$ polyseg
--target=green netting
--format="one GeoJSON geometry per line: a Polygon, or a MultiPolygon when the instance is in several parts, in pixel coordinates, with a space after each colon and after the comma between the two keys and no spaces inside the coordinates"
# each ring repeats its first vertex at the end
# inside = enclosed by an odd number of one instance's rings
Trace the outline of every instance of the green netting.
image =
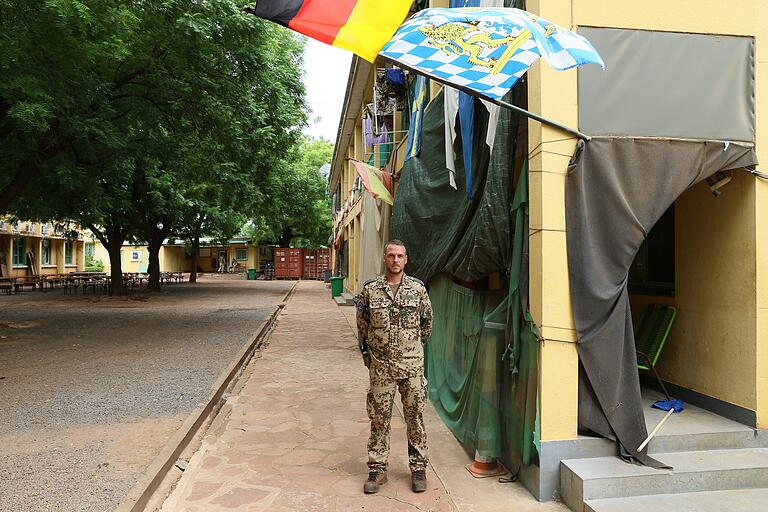
{"type": "MultiPolygon", "coordinates": [[[[434,310],[434,330],[426,352],[430,398],[444,422],[471,454],[476,450],[482,457],[499,457],[513,470],[535,461],[537,421],[537,381],[538,339],[528,310],[527,297],[527,209],[526,120],[510,110],[500,111],[492,153],[485,144],[489,113],[479,102],[475,103],[472,199],[467,198],[460,140],[456,148],[456,189],[451,187],[445,164],[443,93],[439,93],[425,110],[422,123],[422,142],[420,155],[405,162],[395,198],[391,223],[392,236],[403,240],[408,247],[409,261],[406,272],[427,282],[434,310]],[[502,277],[501,291],[484,290],[488,276],[498,272],[502,277]],[[459,286],[458,281],[475,283],[476,289],[459,286]],[[516,188],[514,177],[519,176],[516,188]]],[[[525,87],[521,85],[513,90],[511,102],[522,105],[526,96],[525,87]]]]}
{"type": "Polygon", "coordinates": [[[474,450],[483,457],[499,457],[513,471],[535,460],[534,436],[537,429],[537,382],[538,338],[530,315],[522,308],[526,266],[524,259],[527,252],[527,173],[523,171],[513,205],[515,222],[513,265],[505,292],[472,290],[456,284],[445,274],[436,275],[428,284],[434,312],[433,335],[427,347],[427,372],[430,398],[444,422],[470,453],[474,450]]]}
{"type": "MultiPolygon", "coordinates": [[[[425,109],[422,124],[422,143],[420,155],[405,162],[399,181],[392,217],[392,236],[404,241],[409,249],[408,273],[426,282],[434,275],[446,269],[466,281],[472,281],[498,270],[505,271],[509,263],[509,241],[510,235],[509,207],[511,196],[509,162],[505,161],[504,170],[493,174],[494,178],[486,189],[489,164],[489,150],[484,143],[488,114],[481,105],[476,110],[474,140],[478,142],[474,158],[473,201],[468,200],[465,189],[465,172],[461,157],[456,160],[456,189],[451,187],[445,161],[443,94],[441,92],[425,109]],[[475,218],[477,212],[483,218],[475,218]],[[487,231],[494,234],[486,236],[487,231]]],[[[499,153],[509,156],[508,148],[503,146],[499,153]]]]}

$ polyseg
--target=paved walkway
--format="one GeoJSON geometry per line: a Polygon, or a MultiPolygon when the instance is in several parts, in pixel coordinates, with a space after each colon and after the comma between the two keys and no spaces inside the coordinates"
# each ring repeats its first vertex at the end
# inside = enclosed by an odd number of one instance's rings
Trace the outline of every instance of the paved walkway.
{"type": "Polygon", "coordinates": [[[425,415],[432,464],[428,472],[428,492],[412,494],[407,463],[405,427],[400,410],[393,417],[389,480],[378,495],[364,495],[361,488],[366,476],[366,443],[369,429],[364,403],[368,377],[357,350],[352,307],[336,307],[323,283],[302,281],[282,314],[268,346],[260,358],[251,362],[253,371],[239,393],[229,399],[187,467],[177,487],[161,508],[163,512],[272,511],[473,511],[566,511],[565,507],[557,503],[539,504],[518,484],[500,484],[494,479],[475,479],[463,468],[470,460],[430,407],[425,415]]]}

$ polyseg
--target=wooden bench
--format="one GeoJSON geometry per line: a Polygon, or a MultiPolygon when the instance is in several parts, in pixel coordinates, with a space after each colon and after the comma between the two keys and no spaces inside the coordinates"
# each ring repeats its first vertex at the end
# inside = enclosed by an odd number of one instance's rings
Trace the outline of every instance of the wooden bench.
{"type": "Polygon", "coordinates": [[[61,287],[64,283],[66,279],[66,274],[47,274],[47,275],[41,275],[40,286],[43,291],[46,291],[46,287],[50,289],[53,289],[57,287],[61,287]]]}
{"type": "Polygon", "coordinates": [[[110,279],[105,276],[95,276],[89,277],[82,278],[81,284],[83,288],[83,294],[90,288],[94,294],[95,294],[98,289],[102,289],[104,292],[109,291],[110,287],[110,279]]]}
{"type": "Polygon", "coordinates": [[[8,295],[12,294],[14,290],[15,286],[16,278],[0,278],[0,291],[4,291],[8,295]]]}
{"type": "Polygon", "coordinates": [[[16,292],[22,291],[25,286],[28,286],[35,290],[41,283],[39,275],[31,275],[29,276],[25,276],[17,277],[14,286],[16,292]]]}

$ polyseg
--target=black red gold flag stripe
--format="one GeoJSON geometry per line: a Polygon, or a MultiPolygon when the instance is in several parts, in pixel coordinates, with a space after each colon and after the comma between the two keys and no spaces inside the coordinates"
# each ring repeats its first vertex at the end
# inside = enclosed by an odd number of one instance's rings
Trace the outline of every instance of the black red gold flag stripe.
{"type": "Polygon", "coordinates": [[[348,50],[371,62],[375,60],[378,53],[389,40],[406,17],[413,0],[258,0],[254,6],[246,7],[247,12],[280,24],[319,41],[348,50]]]}

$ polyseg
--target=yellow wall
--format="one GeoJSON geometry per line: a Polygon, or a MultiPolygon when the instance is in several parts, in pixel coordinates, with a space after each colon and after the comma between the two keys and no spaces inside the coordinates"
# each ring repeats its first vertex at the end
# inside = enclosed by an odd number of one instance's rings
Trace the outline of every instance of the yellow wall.
{"type": "Polygon", "coordinates": [[[72,264],[65,264],[65,240],[60,238],[54,238],[42,235],[39,231],[31,233],[22,232],[19,235],[0,233],[0,253],[4,253],[7,274],[2,277],[21,277],[29,275],[26,265],[12,266],[12,241],[17,236],[22,236],[25,240],[25,253],[30,250],[34,255],[35,259],[36,273],[43,275],[66,273],[84,270],[84,240],[73,240],[72,264]],[[47,265],[42,265],[42,243],[44,239],[49,240],[51,249],[51,263],[47,265]]]}
{"type": "Polygon", "coordinates": [[[261,251],[260,247],[249,244],[232,244],[229,249],[230,251],[230,260],[236,256],[236,249],[247,249],[247,257],[243,260],[238,260],[239,267],[247,269],[256,269],[258,272],[261,268],[261,251]]]}
{"type": "Polygon", "coordinates": [[[162,246],[159,252],[160,271],[166,272],[191,271],[191,259],[186,259],[184,246],[162,246]]]}
{"type": "MultiPolygon", "coordinates": [[[[678,286],[682,310],[675,333],[690,338],[665,354],[662,368],[669,379],[738,404],[749,404],[758,410],[759,422],[766,427],[768,419],[768,236],[754,218],[768,218],[768,184],[743,176],[724,193],[722,204],[708,206],[701,214],[715,223],[707,227],[700,218],[679,219],[680,251],[707,246],[711,230],[721,234],[722,251],[711,254],[712,260],[724,265],[721,277],[702,284],[705,272],[702,260],[686,269],[692,278],[678,286]],[[730,362],[720,342],[741,336],[730,362]],[[696,344],[697,357],[686,368],[682,361],[682,354],[696,344]],[[696,324],[708,312],[706,328],[696,324]],[[715,219],[715,209],[725,216],[715,219]],[[733,265],[736,253],[742,262],[733,265]],[[722,239],[734,242],[728,247],[722,239]],[[724,283],[730,273],[732,281],[724,283]]],[[[530,187],[531,309],[544,338],[541,353],[540,397],[543,440],[575,438],[577,415],[577,359],[567,275],[567,256],[565,247],[564,178],[568,158],[559,156],[572,154],[574,140],[554,142],[566,137],[563,133],[529,122],[529,147],[534,150],[530,162],[530,187]]],[[[527,9],[565,27],[592,26],[756,36],[757,141],[758,159],[768,161],[760,119],[768,119],[768,72],[767,3],[756,0],[735,0],[729,3],[724,17],[722,1],[709,0],[651,1],[632,4],[610,0],[528,0],[527,9]]],[[[569,126],[578,126],[576,70],[557,72],[538,62],[529,71],[529,109],[569,126]]],[[[708,201],[707,191],[693,191],[681,200],[681,211],[698,211],[697,200],[708,201]]],[[[695,255],[681,252],[682,261],[694,263],[695,255]]]]}
{"type": "Polygon", "coordinates": [[[756,271],[755,220],[755,179],[744,173],[737,173],[718,199],[713,196],[704,182],[681,195],[675,205],[675,297],[632,296],[633,317],[637,318],[646,304],[655,302],[675,305],[678,314],[657,368],[663,379],[688,388],[752,410],[757,410],[756,304],[755,285],[756,271]]]}
{"type": "MultiPolygon", "coordinates": [[[[342,166],[341,187],[342,207],[348,200],[352,191],[354,204],[343,221],[346,228],[343,238],[347,243],[347,257],[348,265],[346,278],[344,284],[345,288],[353,293],[360,292],[359,271],[360,238],[358,234],[360,224],[361,202],[360,204],[361,194],[357,191],[356,184],[358,174],[355,168],[349,161],[342,166]]],[[[375,165],[383,165],[373,147],[365,146],[361,109],[354,128],[353,136],[345,153],[351,157],[364,162],[372,152],[375,156],[375,165]]],[[[373,95],[373,70],[369,76],[359,78],[367,82],[366,91],[362,102],[363,107],[372,101],[373,95]]]]}
{"type": "MultiPolygon", "coordinates": [[[[764,428],[768,428],[768,231],[765,226],[764,219],[768,219],[768,182],[758,179],[755,183],[755,217],[757,221],[754,227],[756,250],[756,293],[757,311],[756,344],[756,367],[755,384],[757,392],[757,408],[758,424],[764,428]]],[[[766,123],[768,123],[768,32],[768,2],[756,1],[756,12],[752,20],[760,31],[756,44],[756,89],[757,153],[759,162],[768,162],[768,135],[766,135],[766,123]]]]}
{"type": "MultiPolygon", "coordinates": [[[[576,142],[557,130],[530,121],[528,126],[531,155],[529,162],[530,182],[529,186],[530,212],[530,297],[531,311],[544,339],[541,343],[539,382],[541,433],[542,441],[577,438],[578,406],[578,360],[575,343],[576,339],[569,293],[565,227],[564,192],[566,169],[569,159],[576,142]]],[[[528,72],[529,96],[529,109],[569,126],[578,126],[578,115],[575,72],[557,72],[537,62],[528,72]]],[[[545,18],[569,26],[570,2],[529,1],[526,7],[545,18]]]]}
{"type": "Polygon", "coordinates": [[[94,255],[94,260],[101,261],[104,266],[104,272],[110,272],[111,267],[110,260],[108,252],[101,242],[97,240],[94,242],[95,246],[94,255]]]}
{"type": "Polygon", "coordinates": [[[124,245],[121,249],[121,263],[122,271],[130,273],[146,272],[148,268],[149,258],[149,253],[146,246],[134,245],[124,245]],[[137,260],[132,259],[133,253],[137,251],[139,256],[137,260]]]}
{"type": "MultiPolygon", "coordinates": [[[[181,271],[188,272],[192,270],[192,258],[186,258],[185,247],[181,245],[164,245],[159,252],[160,267],[163,272],[181,271]]],[[[124,246],[121,250],[121,259],[124,272],[137,272],[141,269],[147,269],[149,256],[147,246],[124,246]],[[130,261],[130,251],[140,251],[140,258],[138,262],[130,261]]],[[[234,244],[227,247],[230,261],[234,257],[236,248],[247,248],[247,260],[237,260],[242,267],[260,269],[263,262],[260,253],[261,248],[243,244],[234,244]]],[[[218,251],[223,247],[204,247],[211,251],[212,256],[200,256],[198,262],[199,267],[205,272],[213,272],[217,271],[217,266],[213,265],[212,259],[218,257],[218,251]]],[[[96,242],[94,259],[101,260],[105,265],[105,272],[110,272],[109,255],[101,243],[96,242]]],[[[263,259],[267,260],[271,258],[268,248],[263,259]]]]}

